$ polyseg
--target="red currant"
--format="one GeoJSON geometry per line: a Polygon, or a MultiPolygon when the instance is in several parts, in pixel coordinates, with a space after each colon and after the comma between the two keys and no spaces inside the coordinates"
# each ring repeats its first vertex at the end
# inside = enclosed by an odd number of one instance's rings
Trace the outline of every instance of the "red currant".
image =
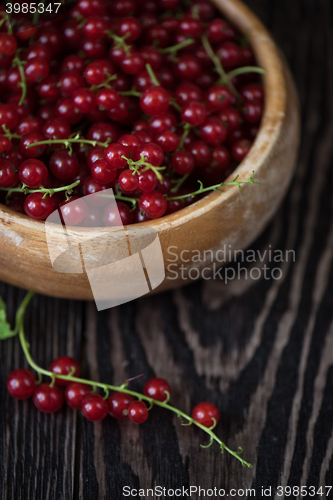
{"type": "Polygon", "coordinates": [[[27,399],[31,397],[36,386],[36,380],[34,375],[29,371],[25,369],[18,369],[11,372],[8,376],[6,384],[7,390],[12,397],[19,400],[23,400],[27,399]]]}
{"type": "MultiPolygon", "coordinates": [[[[78,377],[80,374],[80,367],[77,361],[73,358],[66,356],[62,356],[57,358],[52,361],[49,367],[49,371],[51,371],[56,374],[61,375],[68,375],[72,372],[72,375],[78,377]],[[74,369],[73,373],[72,371],[73,367],[74,369]]],[[[56,383],[61,386],[66,386],[71,381],[56,378],[56,383]]]]}
{"type": "Polygon", "coordinates": [[[61,214],[61,218],[64,223],[69,226],[74,226],[80,224],[86,218],[87,214],[87,207],[83,199],[76,196],[71,196],[71,198],[62,202],[59,207],[61,214]]]}
{"type": "Polygon", "coordinates": [[[142,194],[139,200],[139,208],[145,212],[151,219],[156,219],[163,216],[165,214],[167,207],[167,202],[165,198],[162,194],[157,191],[154,191],[142,194]]]}
{"type": "Polygon", "coordinates": [[[68,406],[69,406],[73,409],[80,409],[82,402],[83,398],[92,392],[90,386],[82,383],[71,382],[66,386],[65,395],[65,400],[68,406]]]}
{"type": "Polygon", "coordinates": [[[195,406],[192,411],[191,416],[193,419],[201,424],[205,427],[209,428],[213,426],[214,422],[212,419],[214,418],[217,424],[220,416],[219,412],[216,406],[209,402],[202,402],[195,406]]]}
{"type": "Polygon", "coordinates": [[[81,403],[81,407],[83,415],[90,421],[94,422],[103,420],[106,416],[108,412],[108,405],[106,401],[100,395],[96,394],[87,394],[83,399],[81,403]]]}
{"type": "Polygon", "coordinates": [[[138,424],[145,422],[149,416],[147,407],[145,403],[141,401],[134,401],[129,405],[128,410],[128,416],[131,421],[138,424]]]}
{"type": "Polygon", "coordinates": [[[37,188],[41,186],[45,186],[48,178],[48,170],[44,163],[36,159],[27,159],[20,165],[18,174],[20,181],[28,187],[32,189],[37,188]]]}
{"type": "Polygon", "coordinates": [[[112,392],[108,400],[108,405],[109,413],[112,417],[117,419],[124,420],[128,418],[128,409],[130,404],[135,401],[134,397],[128,394],[120,392],[112,392]]]}
{"type": "Polygon", "coordinates": [[[161,378],[154,378],[147,381],[144,387],[143,393],[148,396],[158,401],[164,402],[167,398],[166,390],[171,395],[171,388],[168,382],[161,378]]]}
{"type": "Polygon", "coordinates": [[[53,413],[58,411],[63,406],[64,398],[63,394],[60,388],[56,386],[52,387],[48,384],[41,384],[34,389],[33,396],[33,402],[37,409],[45,413],[53,413]]]}

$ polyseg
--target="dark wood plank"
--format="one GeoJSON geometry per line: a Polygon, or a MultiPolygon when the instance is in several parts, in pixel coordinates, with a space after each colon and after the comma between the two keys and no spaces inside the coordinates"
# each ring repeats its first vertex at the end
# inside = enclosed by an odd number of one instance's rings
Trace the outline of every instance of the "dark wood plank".
{"type": "MultiPolygon", "coordinates": [[[[28,367],[19,344],[19,340],[16,338],[0,343],[0,381],[0,406],[1,410],[0,425],[0,483],[1,498],[10,500],[25,499],[30,500],[45,499],[56,500],[73,497],[76,435],[76,413],[65,407],[55,415],[48,415],[38,412],[30,401],[15,401],[6,392],[6,379],[9,372],[15,368],[28,367]]],[[[36,295],[27,314],[26,322],[27,338],[31,346],[32,356],[40,366],[47,367],[53,358],[67,353],[76,357],[79,353],[82,329],[82,304],[49,299],[36,295]]],[[[11,320],[25,292],[0,284],[0,295],[6,297],[11,320]]]]}

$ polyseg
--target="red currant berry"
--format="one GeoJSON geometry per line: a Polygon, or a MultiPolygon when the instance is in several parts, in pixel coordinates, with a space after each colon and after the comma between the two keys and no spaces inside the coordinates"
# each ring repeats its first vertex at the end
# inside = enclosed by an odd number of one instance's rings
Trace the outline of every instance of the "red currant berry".
{"type": "Polygon", "coordinates": [[[165,152],[171,152],[175,151],[178,147],[180,142],[180,139],[178,135],[173,132],[169,131],[165,131],[155,137],[155,141],[162,149],[165,152]]]}
{"type": "Polygon", "coordinates": [[[134,154],[134,159],[138,161],[142,159],[146,162],[154,166],[161,166],[164,160],[164,153],[162,149],[158,144],[152,143],[142,144],[138,149],[135,155],[134,154]]]}
{"type": "MultiPolygon", "coordinates": [[[[0,59],[2,64],[8,60],[10,62],[11,58],[15,53],[17,49],[17,42],[15,38],[12,34],[8,34],[3,32],[1,33],[0,34],[0,59]]],[[[3,16],[2,19],[4,19],[3,16]]]]}
{"type": "Polygon", "coordinates": [[[151,219],[156,219],[163,216],[165,214],[167,207],[167,202],[165,198],[162,194],[157,191],[154,191],[142,194],[139,200],[139,208],[145,212],[151,219]]]}
{"type": "Polygon", "coordinates": [[[192,411],[191,417],[196,421],[208,428],[213,426],[214,422],[212,419],[214,418],[217,424],[220,416],[219,412],[216,406],[209,402],[202,402],[195,406],[192,411]]]}
{"type": "Polygon", "coordinates": [[[241,127],[242,121],[241,115],[240,114],[235,107],[227,107],[229,108],[225,109],[218,113],[219,118],[223,121],[222,122],[226,124],[228,129],[228,132],[232,132],[237,129],[241,127]]]}
{"type": "Polygon", "coordinates": [[[49,163],[49,167],[53,175],[58,179],[63,180],[67,180],[71,179],[78,174],[79,170],[79,165],[78,160],[75,154],[70,155],[67,151],[59,150],[54,153],[51,158],[49,163]]]}
{"type": "Polygon", "coordinates": [[[200,129],[200,133],[201,139],[210,145],[215,146],[220,144],[224,142],[227,136],[227,129],[220,119],[212,117],[207,119],[207,121],[202,125],[200,129]]]}
{"type": "Polygon", "coordinates": [[[235,36],[235,32],[233,28],[225,20],[221,19],[215,19],[210,22],[208,29],[208,35],[210,43],[217,43],[226,41],[230,41],[234,40],[235,36]]]}
{"type": "MultiPolygon", "coordinates": [[[[59,375],[68,375],[72,372],[72,376],[78,377],[80,374],[80,367],[77,361],[73,358],[66,356],[62,356],[57,358],[52,361],[49,367],[49,371],[59,375]],[[74,367],[74,371],[72,371],[74,367]]],[[[57,378],[55,380],[58,385],[63,386],[67,386],[70,381],[57,378]]]]}
{"type": "Polygon", "coordinates": [[[47,219],[49,215],[53,212],[54,208],[53,202],[50,196],[48,195],[43,199],[44,193],[32,193],[25,199],[24,206],[24,210],[26,214],[33,219],[38,220],[43,220],[47,219]]]}
{"type": "Polygon", "coordinates": [[[208,166],[212,158],[212,154],[210,149],[209,147],[205,142],[201,141],[196,141],[191,144],[189,150],[193,157],[195,166],[198,167],[208,166]]]}
{"type": "Polygon", "coordinates": [[[106,162],[109,164],[111,168],[115,169],[124,168],[127,164],[127,155],[126,157],[127,152],[125,147],[120,144],[114,143],[115,144],[111,144],[106,148],[104,157],[106,162]]]}
{"type": "Polygon", "coordinates": [[[48,384],[41,384],[34,389],[33,396],[33,402],[37,409],[45,413],[53,413],[58,411],[62,406],[64,401],[64,397],[62,392],[60,388],[56,386],[52,387],[48,384]]]}
{"type": "Polygon", "coordinates": [[[228,70],[238,66],[241,60],[241,51],[239,45],[238,45],[231,41],[227,41],[222,43],[217,50],[216,54],[220,59],[223,67],[228,70]]]}
{"type": "Polygon", "coordinates": [[[20,142],[20,148],[23,154],[27,157],[32,158],[36,158],[42,155],[46,148],[46,144],[29,147],[34,144],[45,140],[44,136],[38,132],[32,132],[23,136],[20,142]]]}
{"type": "Polygon", "coordinates": [[[186,105],[182,110],[181,115],[182,120],[192,126],[199,126],[203,124],[206,120],[207,112],[205,106],[198,102],[192,101],[191,103],[186,105]]]}
{"type": "Polygon", "coordinates": [[[110,123],[104,122],[95,122],[89,129],[87,133],[87,139],[100,142],[104,142],[109,139],[111,143],[117,141],[118,133],[116,127],[110,123]]]}
{"type": "Polygon", "coordinates": [[[262,117],[263,107],[260,101],[252,101],[250,102],[246,102],[243,107],[242,112],[245,121],[252,124],[258,124],[260,121],[262,117]]]}
{"type": "Polygon", "coordinates": [[[216,85],[208,89],[206,100],[206,105],[209,111],[214,112],[222,110],[228,108],[234,101],[233,95],[229,89],[224,85],[216,85]]]}
{"type": "Polygon", "coordinates": [[[91,40],[98,40],[102,38],[108,26],[107,21],[102,16],[96,15],[91,15],[87,20],[83,28],[83,32],[85,37],[91,40]]]}
{"type": "Polygon", "coordinates": [[[223,170],[225,169],[229,166],[230,162],[230,155],[229,151],[225,146],[221,145],[222,146],[218,146],[214,147],[213,151],[212,160],[212,166],[217,167],[215,168],[223,170]]]}
{"type": "Polygon", "coordinates": [[[152,116],[162,114],[168,110],[169,106],[170,97],[168,91],[162,87],[154,87],[144,91],[141,97],[140,102],[140,106],[143,112],[147,114],[152,116]]]}
{"type": "Polygon", "coordinates": [[[128,169],[125,169],[124,171],[120,173],[118,181],[121,189],[126,192],[131,192],[135,191],[138,187],[138,175],[134,172],[128,169]]]}
{"type": "Polygon", "coordinates": [[[108,400],[109,413],[112,417],[120,420],[124,420],[128,418],[128,409],[130,404],[135,401],[134,397],[128,394],[119,392],[112,392],[108,400]]]}
{"type": "Polygon", "coordinates": [[[33,59],[29,59],[26,63],[24,67],[24,72],[26,79],[27,83],[39,83],[43,81],[48,75],[50,70],[49,65],[46,59],[39,57],[33,59]]]}
{"type": "Polygon", "coordinates": [[[0,136],[0,153],[3,153],[7,151],[11,148],[11,141],[8,137],[1,135],[0,136]]]}
{"type": "Polygon", "coordinates": [[[28,187],[34,189],[45,185],[48,179],[48,170],[44,163],[36,159],[27,159],[20,165],[18,174],[20,181],[28,187]]]}
{"type": "Polygon", "coordinates": [[[158,401],[164,402],[167,398],[166,390],[171,395],[171,388],[168,382],[161,378],[153,378],[146,382],[143,392],[145,395],[158,401]]]}
{"type": "Polygon", "coordinates": [[[131,421],[138,424],[145,422],[149,416],[147,407],[145,403],[141,401],[134,401],[129,405],[128,412],[128,416],[131,421]]]}
{"type": "Polygon", "coordinates": [[[113,168],[103,159],[95,161],[91,168],[91,174],[94,179],[98,182],[102,184],[110,184],[116,178],[117,174],[117,170],[113,168]]]}
{"type": "Polygon", "coordinates": [[[108,412],[108,405],[106,401],[100,395],[96,394],[89,394],[83,398],[81,405],[81,409],[83,414],[87,420],[94,422],[103,420],[106,416],[108,412]]]}
{"type": "Polygon", "coordinates": [[[92,392],[90,386],[82,383],[71,382],[66,386],[65,395],[65,400],[68,406],[74,409],[80,409],[82,402],[83,398],[92,392]]]}
{"type": "Polygon", "coordinates": [[[87,207],[83,199],[76,196],[72,196],[69,200],[65,200],[60,204],[59,209],[61,213],[61,218],[64,223],[69,226],[74,226],[80,224],[86,218],[87,214],[87,207]]]}
{"type": "Polygon", "coordinates": [[[122,17],[119,23],[118,28],[118,35],[122,37],[126,36],[126,42],[131,42],[137,40],[140,36],[142,32],[142,28],[139,20],[131,16],[122,17]]]}
{"type": "Polygon", "coordinates": [[[15,186],[18,182],[19,179],[17,174],[17,170],[15,164],[11,161],[7,159],[0,159],[0,187],[5,188],[11,188],[15,186]]]}
{"type": "Polygon", "coordinates": [[[96,101],[96,97],[93,91],[89,89],[85,88],[79,88],[72,94],[72,98],[75,106],[79,111],[85,114],[92,113],[95,109],[97,105],[96,101]]]}
{"type": "Polygon", "coordinates": [[[246,139],[241,139],[237,141],[232,145],[232,155],[234,159],[238,162],[241,162],[247,155],[252,146],[252,142],[246,139]]]}
{"type": "Polygon", "coordinates": [[[57,139],[66,139],[70,136],[71,132],[71,128],[67,121],[62,118],[58,118],[54,117],[55,118],[51,118],[45,122],[42,132],[45,138],[50,140],[57,139]]]}
{"type": "Polygon", "coordinates": [[[137,188],[140,192],[144,193],[154,191],[158,184],[158,180],[156,175],[150,168],[149,170],[143,171],[141,170],[138,177],[138,181],[137,188]]]}
{"type": "Polygon", "coordinates": [[[125,134],[119,138],[117,142],[123,146],[126,150],[126,156],[127,158],[132,157],[137,153],[139,147],[141,146],[142,142],[137,135],[131,134],[125,134]]]}
{"type": "Polygon", "coordinates": [[[100,109],[104,109],[108,111],[110,111],[114,109],[119,106],[120,102],[120,97],[117,91],[113,89],[105,88],[100,90],[99,90],[96,96],[96,101],[97,105],[100,109]]]}
{"type": "Polygon", "coordinates": [[[27,399],[31,397],[36,386],[36,380],[34,375],[29,371],[25,369],[18,369],[11,372],[8,377],[6,384],[7,390],[12,397],[19,400],[23,400],[27,399]]]}
{"type": "Polygon", "coordinates": [[[175,97],[178,104],[182,107],[187,105],[194,101],[198,102],[202,100],[203,94],[201,89],[196,85],[192,83],[188,82],[182,82],[177,88],[175,92],[175,97]]]}
{"type": "Polygon", "coordinates": [[[262,85],[258,83],[249,83],[242,88],[241,93],[242,98],[246,101],[252,102],[253,101],[258,101],[262,103],[264,99],[264,91],[262,85]]]}
{"type": "Polygon", "coordinates": [[[43,127],[43,120],[40,118],[35,116],[33,117],[25,117],[20,120],[15,129],[15,133],[16,133],[23,136],[31,132],[41,132],[43,127]]]}
{"type": "Polygon", "coordinates": [[[133,219],[133,215],[129,207],[124,203],[120,202],[116,203],[115,201],[108,205],[105,209],[103,218],[105,226],[109,227],[113,227],[132,224],[133,219]]]}
{"type": "Polygon", "coordinates": [[[80,73],[76,70],[72,70],[64,73],[60,75],[59,82],[60,88],[60,92],[63,97],[70,97],[78,89],[84,86],[84,81],[80,73]]]}
{"type": "Polygon", "coordinates": [[[171,166],[178,174],[183,175],[190,173],[193,169],[195,165],[194,160],[192,154],[186,151],[179,151],[175,153],[174,153],[171,159],[171,166]]]}
{"type": "Polygon", "coordinates": [[[3,125],[5,125],[7,129],[11,130],[15,127],[18,121],[19,117],[18,113],[16,109],[13,105],[9,104],[0,104],[0,126],[2,130],[3,125]]]}

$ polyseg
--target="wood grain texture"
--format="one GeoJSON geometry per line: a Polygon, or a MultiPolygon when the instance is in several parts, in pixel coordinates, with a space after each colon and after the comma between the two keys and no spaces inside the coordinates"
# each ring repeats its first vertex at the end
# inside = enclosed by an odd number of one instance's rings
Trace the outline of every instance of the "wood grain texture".
{"type": "MultiPolygon", "coordinates": [[[[24,365],[17,339],[1,343],[0,438],[0,489],[3,500],[121,500],[123,486],[150,488],[157,485],[173,488],[192,485],[204,487],[256,488],[257,498],[263,498],[261,488],[273,487],[272,498],[278,499],[276,486],[324,486],[333,484],[333,264],[333,208],[332,204],[333,158],[333,77],[332,6],[329,0],[246,0],[248,4],[270,28],[286,55],[296,80],[302,104],[303,134],[297,171],[292,187],[274,220],[251,248],[262,252],[265,248],[295,250],[296,260],[280,263],[283,279],[257,281],[241,279],[225,283],[221,280],[203,281],[178,290],[139,300],[110,311],[97,313],[93,305],[35,297],[27,317],[27,333],[35,359],[45,367],[58,354],[73,354],[81,360],[84,375],[119,384],[125,379],[143,373],[143,377],[131,383],[134,388],[141,389],[145,380],[154,375],[168,378],[173,388],[172,402],[187,411],[202,399],[215,402],[222,413],[216,432],[232,447],[244,446],[244,458],[255,464],[252,470],[243,469],[235,460],[220,452],[217,445],[205,450],[198,445],[206,443],[206,436],[190,427],[182,427],[177,419],[160,409],[153,409],[147,423],[137,426],[107,418],[103,423],[91,424],[69,410],[64,410],[52,417],[39,415],[29,402],[13,402],[5,392],[5,380],[9,370],[24,365]]],[[[12,318],[23,292],[1,284],[0,293],[6,297],[12,318]]]]}

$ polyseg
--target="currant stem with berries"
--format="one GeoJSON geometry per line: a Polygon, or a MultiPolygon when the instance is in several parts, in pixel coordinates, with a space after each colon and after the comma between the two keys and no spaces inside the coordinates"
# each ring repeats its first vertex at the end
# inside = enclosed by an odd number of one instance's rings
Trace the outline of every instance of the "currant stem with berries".
{"type": "Polygon", "coordinates": [[[23,193],[27,195],[34,193],[44,193],[43,199],[47,196],[52,197],[54,193],[66,191],[66,195],[71,195],[72,191],[80,182],[80,180],[78,180],[73,183],[67,186],[63,186],[58,188],[45,188],[41,186],[37,189],[30,189],[26,187],[23,183],[21,187],[13,188],[0,188],[0,191],[6,191],[8,197],[13,193],[23,193]]]}
{"type": "Polygon", "coordinates": [[[224,186],[236,185],[241,191],[241,185],[244,184],[256,184],[261,185],[261,183],[254,181],[253,182],[254,174],[254,170],[250,178],[246,180],[242,181],[238,181],[239,176],[237,176],[232,180],[234,181],[226,182],[222,182],[222,183],[204,188],[203,183],[199,180],[198,182],[200,186],[199,189],[191,193],[183,195],[172,197],[167,197],[167,201],[172,200],[185,199],[189,197],[194,197],[202,193],[210,191],[215,190],[215,191],[224,186]]]}
{"type": "MultiPolygon", "coordinates": [[[[168,404],[170,396],[170,391],[164,389],[165,399],[161,401],[156,393],[156,399],[146,395],[127,389],[129,380],[120,386],[116,386],[93,381],[73,376],[78,366],[72,366],[68,375],[57,374],[53,371],[43,369],[35,363],[30,354],[29,345],[26,340],[24,330],[24,318],[27,307],[34,294],[33,292],[28,292],[17,312],[14,331],[10,331],[6,318],[6,313],[4,304],[1,298],[0,305],[0,339],[3,340],[14,336],[18,333],[20,343],[28,363],[38,373],[40,381],[42,375],[52,378],[49,387],[59,389],[53,384],[64,385],[61,383],[70,382],[92,387],[93,389],[100,388],[105,392],[105,399],[109,398],[109,391],[120,393],[136,398],[139,401],[133,401],[133,414],[132,421],[138,423],[143,422],[148,416],[147,412],[155,405],[159,406],[176,414],[181,420],[184,419],[188,422],[181,425],[195,425],[209,435],[210,441],[208,445],[201,445],[204,449],[212,445],[214,441],[218,443],[223,454],[224,449],[242,463],[242,466],[246,466],[252,469],[252,465],[241,458],[240,455],[243,451],[241,447],[236,451],[231,450],[225,443],[221,441],[213,431],[216,425],[219,416],[217,408],[210,403],[201,403],[201,406],[205,405],[210,407],[211,412],[209,421],[214,423],[209,427],[203,425],[208,421],[200,422],[200,418],[196,419],[192,417],[197,407],[193,411],[191,416],[168,404]],[[148,408],[142,403],[144,401],[148,403],[148,408]]],[[[82,409],[85,416],[90,417],[85,412],[84,406],[82,409]]],[[[148,394],[155,393],[148,390],[148,394]]],[[[104,415],[102,418],[107,415],[107,409],[104,415]]],[[[100,396],[92,394],[95,398],[100,396]]]]}

